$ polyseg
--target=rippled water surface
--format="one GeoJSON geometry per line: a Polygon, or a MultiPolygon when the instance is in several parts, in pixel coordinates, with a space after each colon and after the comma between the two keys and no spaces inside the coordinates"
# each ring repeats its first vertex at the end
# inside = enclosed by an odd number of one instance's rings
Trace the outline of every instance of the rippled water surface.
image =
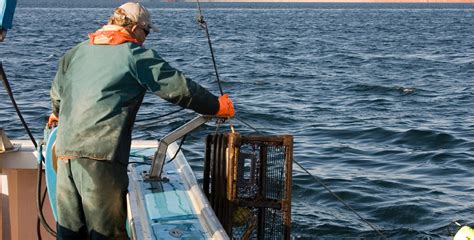
{"type": "MultiPolygon", "coordinates": [[[[326,184],[360,214],[392,239],[449,239],[448,226],[453,219],[473,225],[474,193],[474,27],[474,5],[352,4],[204,4],[204,14],[209,25],[224,89],[235,101],[238,117],[261,131],[271,134],[289,133],[295,136],[295,160],[326,184]]],[[[36,137],[42,138],[42,127],[50,110],[48,91],[59,59],[66,50],[87,38],[87,34],[104,24],[112,8],[45,8],[19,7],[15,17],[15,28],[9,32],[7,42],[0,44],[0,56],[19,104],[36,137]]],[[[151,7],[151,12],[162,31],[150,35],[146,45],[157,50],[163,57],[218,95],[218,90],[204,33],[194,21],[197,14],[195,5],[182,4],[172,5],[164,4],[151,7]]],[[[294,165],[292,234],[302,239],[374,239],[377,234],[334,198],[312,178],[294,165]]],[[[194,114],[188,111],[164,119],[159,116],[177,108],[150,94],[144,101],[134,131],[134,138],[157,139],[192,118],[194,114]]],[[[189,136],[183,149],[199,177],[201,172],[205,134],[214,132],[215,126],[212,122],[189,136]]],[[[27,138],[4,89],[0,88],[0,124],[11,138],[27,138]]],[[[249,133],[254,131],[235,119],[238,132],[249,133]]]]}

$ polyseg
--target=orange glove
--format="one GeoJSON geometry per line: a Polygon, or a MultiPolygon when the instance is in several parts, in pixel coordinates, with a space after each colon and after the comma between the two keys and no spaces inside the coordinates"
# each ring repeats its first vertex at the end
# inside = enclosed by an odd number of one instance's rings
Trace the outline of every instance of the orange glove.
{"type": "Polygon", "coordinates": [[[57,116],[53,113],[50,113],[52,114],[49,117],[48,122],[47,124],[48,128],[52,128],[53,126],[57,126],[59,120],[57,116]]]}
{"type": "Polygon", "coordinates": [[[219,110],[216,114],[216,116],[221,117],[233,117],[235,114],[234,108],[232,100],[229,99],[229,95],[227,94],[223,94],[225,95],[221,96],[218,98],[219,102],[219,110]]]}

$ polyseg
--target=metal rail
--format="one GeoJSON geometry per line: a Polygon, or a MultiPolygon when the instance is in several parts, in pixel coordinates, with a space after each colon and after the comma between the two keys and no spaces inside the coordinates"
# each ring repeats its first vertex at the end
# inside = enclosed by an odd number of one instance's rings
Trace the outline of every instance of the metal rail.
{"type": "Polygon", "coordinates": [[[167,149],[169,145],[182,137],[188,133],[199,127],[212,119],[215,116],[209,116],[199,115],[190,121],[180,127],[159,140],[158,148],[154,155],[151,167],[149,174],[145,176],[146,180],[153,181],[159,181],[167,179],[162,176],[162,172],[165,161],[167,149]]]}

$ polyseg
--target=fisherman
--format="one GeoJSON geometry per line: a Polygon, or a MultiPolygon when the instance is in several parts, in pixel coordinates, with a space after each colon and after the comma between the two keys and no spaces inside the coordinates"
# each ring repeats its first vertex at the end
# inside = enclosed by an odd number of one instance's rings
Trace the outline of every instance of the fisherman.
{"type": "Polygon", "coordinates": [[[58,122],[58,133],[55,147],[58,158],[57,183],[57,239],[128,239],[125,228],[126,216],[126,206],[125,197],[128,185],[127,166],[130,150],[132,129],[137,112],[147,90],[170,102],[206,115],[215,115],[219,117],[234,117],[234,106],[227,94],[217,97],[198,84],[187,78],[163,59],[153,50],[144,48],[143,44],[150,31],[157,31],[156,27],[152,24],[149,13],[141,4],[129,2],[117,7],[106,25],[89,36],[89,40],[83,42],[66,52],[59,62],[58,70],[51,87],[52,113],[48,122],[48,127],[58,122]]]}

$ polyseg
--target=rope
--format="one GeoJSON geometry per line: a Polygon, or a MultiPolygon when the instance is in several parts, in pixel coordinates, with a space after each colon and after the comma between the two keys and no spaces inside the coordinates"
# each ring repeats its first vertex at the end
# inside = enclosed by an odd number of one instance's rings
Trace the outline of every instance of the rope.
{"type": "MultiPolygon", "coordinates": [[[[52,236],[56,237],[56,233],[49,225],[46,221],[44,217],[43,211],[43,207],[44,201],[42,204],[41,197],[42,197],[41,192],[42,167],[42,162],[44,161],[44,157],[42,151],[38,151],[42,161],[39,161],[37,166],[38,170],[37,188],[36,195],[37,193],[36,201],[38,214],[37,231],[39,228],[39,221],[43,226],[52,236]]],[[[38,145],[27,124],[23,117],[19,108],[14,98],[13,92],[8,81],[1,62],[0,63],[0,77],[5,88],[15,109],[17,114],[21,121],[23,126],[27,132],[29,137],[36,149],[38,149],[38,145]]],[[[37,234],[38,239],[41,239],[41,235],[39,230],[37,234]]],[[[46,194],[46,187],[43,196],[47,195],[46,194]]]]}
{"type": "Polygon", "coordinates": [[[38,145],[27,124],[23,117],[17,104],[14,98],[12,90],[8,81],[1,62],[0,63],[0,77],[2,78],[2,82],[6,90],[15,109],[21,121],[23,126],[27,132],[27,133],[35,148],[35,150],[38,146],[38,145]]]}
{"type": "Polygon", "coordinates": [[[182,146],[184,143],[187,136],[188,135],[184,135],[183,138],[182,138],[178,148],[174,155],[171,159],[166,162],[167,164],[171,162],[176,158],[182,147],[182,146]]]}
{"type": "Polygon", "coordinates": [[[173,114],[177,113],[187,108],[182,107],[182,108],[172,111],[171,111],[168,113],[157,116],[155,116],[148,118],[140,119],[135,122],[141,122],[145,121],[154,120],[164,117],[169,116],[173,114]]]}
{"type": "MultiPolygon", "coordinates": [[[[351,207],[340,197],[335,193],[324,183],[318,178],[312,174],[303,166],[298,162],[298,161],[294,160],[292,161],[303,170],[307,175],[311,177],[323,187],[327,191],[347,208],[357,216],[361,221],[365,223],[384,239],[388,239],[384,234],[373,225],[365,219],[356,211],[351,207]]],[[[247,126],[249,127],[256,132],[260,134],[261,134],[261,131],[252,126],[241,119],[236,117],[236,119],[243,123],[247,126]]]]}
{"type": "Polygon", "coordinates": [[[242,120],[241,118],[235,117],[236,119],[242,123],[256,132],[260,134],[261,134],[263,133],[248,123],[242,120]]]}
{"type": "Polygon", "coordinates": [[[197,0],[197,7],[198,5],[199,14],[197,18],[197,21],[199,24],[205,31],[208,42],[209,47],[212,59],[214,69],[217,80],[217,81],[221,95],[224,95],[223,89],[222,88],[221,83],[218,72],[215,58],[211,40],[207,24],[202,13],[202,11],[199,0],[197,0]]]}
{"type": "Polygon", "coordinates": [[[294,161],[296,165],[297,165],[305,172],[315,180],[322,186],[333,196],[352,212],[359,217],[359,219],[365,223],[371,228],[375,231],[382,237],[385,239],[388,239],[385,235],[369,222],[365,219],[356,211],[351,207],[341,198],[336,194],[325,184],[319,179],[315,176],[313,175],[305,168],[299,163],[295,160],[294,161]]]}
{"type": "MultiPolygon", "coordinates": [[[[223,95],[223,92],[218,72],[211,40],[207,24],[204,18],[199,0],[196,0],[197,3],[199,14],[197,18],[197,21],[201,27],[205,30],[208,43],[211,54],[213,64],[219,88],[221,95],[223,95]]],[[[350,210],[355,214],[364,222],[368,225],[382,237],[386,239],[388,238],[376,228],[372,224],[366,220],[342,199],[336,194],[329,189],[330,188],[313,175],[311,173],[295,160],[294,161],[297,165],[310,176],[313,178],[320,184],[332,195],[350,210]]],[[[252,126],[241,119],[236,117],[237,121],[238,120],[255,131],[255,132],[260,133],[257,129],[252,126]]],[[[216,134],[219,128],[220,123],[216,126],[216,134]]],[[[180,146],[175,156],[176,156],[181,147],[181,143],[180,146]]],[[[233,132],[235,130],[231,127],[233,132]]]]}

